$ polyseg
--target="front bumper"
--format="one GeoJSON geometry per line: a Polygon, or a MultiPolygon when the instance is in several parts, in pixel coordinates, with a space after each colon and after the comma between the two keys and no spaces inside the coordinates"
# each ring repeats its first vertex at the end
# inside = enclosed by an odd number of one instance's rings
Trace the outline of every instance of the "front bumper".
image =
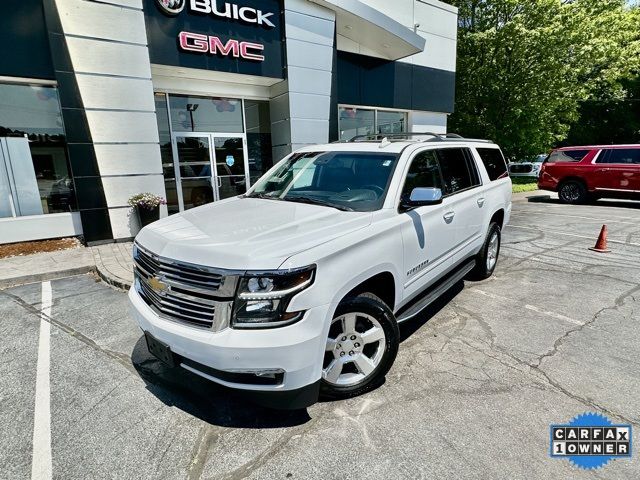
{"type": "Polygon", "coordinates": [[[272,399],[277,407],[279,393],[284,399],[305,397],[304,403],[312,404],[317,399],[317,388],[321,376],[322,362],[329,325],[327,318],[329,314],[329,305],[312,308],[306,312],[302,320],[292,325],[280,328],[253,330],[237,330],[229,328],[216,332],[173,322],[159,317],[140,297],[134,288],[130,288],[129,295],[132,316],[141,329],[170,347],[172,352],[177,354],[178,365],[207,379],[232,388],[253,391],[263,398],[272,399]],[[277,370],[285,372],[279,384],[271,385],[248,383],[239,383],[228,381],[234,375],[219,375],[215,372],[235,373],[258,370],[277,370]],[[309,398],[309,388],[316,396],[312,402],[309,398]]]}
{"type": "Polygon", "coordinates": [[[511,173],[510,171],[509,176],[511,177],[515,177],[530,178],[535,179],[539,178],[539,172],[519,173],[511,173]]]}

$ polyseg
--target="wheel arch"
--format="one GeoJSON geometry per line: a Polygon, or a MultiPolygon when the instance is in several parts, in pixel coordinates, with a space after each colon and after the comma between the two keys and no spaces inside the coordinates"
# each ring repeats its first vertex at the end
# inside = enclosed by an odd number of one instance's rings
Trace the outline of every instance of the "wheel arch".
{"type": "Polygon", "coordinates": [[[504,225],[505,213],[505,209],[501,208],[496,211],[493,214],[490,220],[489,225],[494,222],[498,224],[501,230],[503,230],[502,229],[504,225]]]}
{"type": "Polygon", "coordinates": [[[373,294],[380,298],[393,311],[395,306],[396,296],[396,281],[394,275],[389,271],[384,270],[371,276],[354,287],[349,290],[340,300],[341,301],[349,297],[354,297],[362,293],[368,292],[373,294]]]}

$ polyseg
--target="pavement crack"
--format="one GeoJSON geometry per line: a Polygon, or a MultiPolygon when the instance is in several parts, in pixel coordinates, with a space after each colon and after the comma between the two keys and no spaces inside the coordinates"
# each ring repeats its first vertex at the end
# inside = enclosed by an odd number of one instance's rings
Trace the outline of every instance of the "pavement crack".
{"type": "MultiPolygon", "coordinates": [[[[505,269],[510,271],[515,267],[519,266],[527,261],[532,259],[543,255],[566,247],[578,242],[579,240],[575,239],[558,245],[554,245],[550,247],[544,248],[539,251],[521,258],[505,269]]],[[[532,242],[538,239],[535,239],[530,241],[532,242]]]]}
{"type": "Polygon", "coordinates": [[[50,316],[45,315],[40,309],[30,304],[18,296],[6,291],[0,291],[0,294],[8,296],[17,304],[27,311],[27,313],[35,317],[39,320],[42,319],[85,344],[95,350],[111,358],[131,372],[137,374],[129,355],[123,353],[110,350],[99,345],[92,339],[68,325],[50,316]]]}
{"type": "Polygon", "coordinates": [[[570,391],[554,380],[543,370],[541,368],[532,366],[533,369],[541,374],[545,378],[549,385],[553,386],[557,390],[576,401],[606,414],[610,417],[616,417],[621,419],[625,422],[633,425],[637,427],[640,426],[637,420],[629,418],[622,414],[613,411],[589,398],[580,396],[570,391]]]}
{"type": "Polygon", "coordinates": [[[288,429],[268,448],[258,456],[232,471],[216,478],[220,480],[240,480],[248,477],[254,472],[266,464],[286,446],[293,437],[299,438],[304,435],[311,427],[315,425],[322,416],[312,417],[308,422],[302,425],[288,429]]]}
{"type": "Polygon", "coordinates": [[[538,369],[544,360],[554,356],[558,353],[559,349],[562,345],[572,334],[580,332],[586,328],[591,327],[597,320],[603,312],[610,310],[617,311],[625,302],[627,298],[634,298],[633,296],[635,292],[640,291],[640,285],[636,285],[635,287],[623,293],[615,299],[613,306],[604,307],[596,312],[589,320],[581,325],[575,327],[568,330],[561,336],[555,340],[553,346],[550,350],[538,357],[537,361],[530,364],[531,367],[538,369]]]}
{"type": "Polygon", "coordinates": [[[551,349],[538,357],[535,362],[531,362],[530,366],[537,370],[545,359],[552,357],[558,353],[559,349],[566,339],[573,334],[581,332],[584,329],[591,326],[596,321],[600,314],[611,307],[604,307],[594,314],[591,319],[581,325],[569,329],[561,336],[555,340],[551,349]]]}
{"type": "Polygon", "coordinates": [[[214,442],[218,439],[219,435],[214,427],[207,424],[202,427],[194,445],[193,451],[189,465],[187,475],[187,480],[198,480],[201,478],[211,445],[214,442]]]}
{"type": "Polygon", "coordinates": [[[106,401],[109,396],[124,382],[121,379],[116,385],[103,395],[101,397],[98,401],[94,404],[77,420],[78,422],[82,420],[86,417],[93,411],[94,411],[96,407],[106,401]]]}

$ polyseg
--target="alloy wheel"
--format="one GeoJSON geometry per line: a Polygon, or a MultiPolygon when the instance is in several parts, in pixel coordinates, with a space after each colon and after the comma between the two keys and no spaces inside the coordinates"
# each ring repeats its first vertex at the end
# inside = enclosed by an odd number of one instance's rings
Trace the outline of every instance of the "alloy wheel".
{"type": "Polygon", "coordinates": [[[358,312],[350,312],[339,316],[333,319],[326,344],[322,378],[328,383],[335,386],[350,386],[358,383],[369,377],[379,365],[384,355],[386,341],[386,337],[382,326],[373,316],[358,312]]]}
{"type": "Polygon", "coordinates": [[[564,185],[561,190],[561,194],[564,200],[570,203],[579,200],[580,196],[580,187],[575,183],[571,182],[564,185]]]}
{"type": "Polygon", "coordinates": [[[486,262],[486,266],[488,271],[492,271],[495,266],[497,262],[499,247],[499,240],[498,233],[494,231],[491,235],[487,250],[486,262]]]}

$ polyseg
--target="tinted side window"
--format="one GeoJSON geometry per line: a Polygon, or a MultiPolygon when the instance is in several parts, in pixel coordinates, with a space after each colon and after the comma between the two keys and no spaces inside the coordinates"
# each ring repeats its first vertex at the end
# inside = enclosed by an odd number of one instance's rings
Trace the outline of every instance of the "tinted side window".
{"type": "Polygon", "coordinates": [[[457,148],[437,150],[438,158],[442,174],[444,185],[444,194],[447,195],[472,187],[475,183],[469,169],[467,158],[463,149],[457,148]]]}
{"type": "Polygon", "coordinates": [[[402,193],[402,200],[408,200],[414,188],[426,188],[430,187],[443,189],[442,181],[438,165],[437,156],[434,150],[429,150],[420,153],[415,156],[408,171],[402,193]]]}
{"type": "Polygon", "coordinates": [[[597,163],[633,164],[640,164],[640,148],[636,149],[611,149],[603,151],[596,162],[597,163]]]}
{"type": "Polygon", "coordinates": [[[578,162],[582,160],[589,152],[589,150],[568,150],[564,151],[553,151],[549,157],[546,161],[550,163],[559,162],[578,162]]]}
{"type": "Polygon", "coordinates": [[[489,177],[492,181],[509,176],[508,173],[506,162],[501,151],[495,148],[477,148],[477,150],[487,171],[489,177]]]}
{"type": "Polygon", "coordinates": [[[472,153],[469,149],[464,149],[464,153],[466,157],[467,163],[467,167],[468,167],[472,182],[472,186],[478,186],[482,184],[480,177],[480,173],[479,173],[477,164],[472,153]]]}

